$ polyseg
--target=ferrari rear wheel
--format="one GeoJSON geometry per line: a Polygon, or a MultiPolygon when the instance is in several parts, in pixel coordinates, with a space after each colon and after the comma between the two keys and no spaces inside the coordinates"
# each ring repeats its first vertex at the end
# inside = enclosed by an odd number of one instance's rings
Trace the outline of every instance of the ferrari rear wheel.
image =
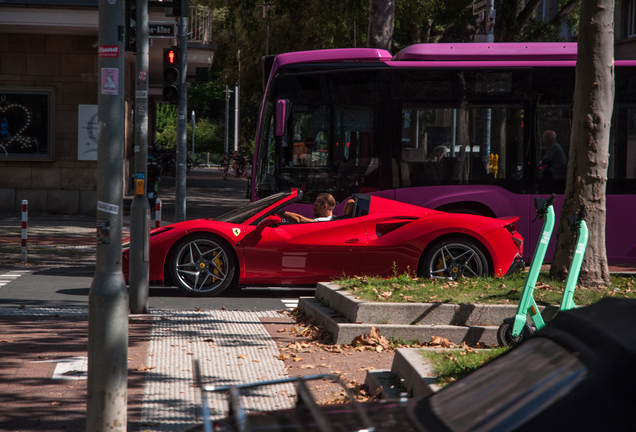
{"type": "Polygon", "coordinates": [[[436,243],[424,256],[421,269],[424,277],[436,278],[452,280],[456,280],[462,277],[481,277],[488,274],[488,264],[485,256],[480,247],[473,241],[463,238],[449,238],[436,243]]]}
{"type": "Polygon", "coordinates": [[[193,296],[216,296],[230,286],[234,277],[236,265],[234,255],[226,244],[215,236],[203,233],[187,237],[178,242],[168,262],[172,280],[183,293],[193,296]]]}

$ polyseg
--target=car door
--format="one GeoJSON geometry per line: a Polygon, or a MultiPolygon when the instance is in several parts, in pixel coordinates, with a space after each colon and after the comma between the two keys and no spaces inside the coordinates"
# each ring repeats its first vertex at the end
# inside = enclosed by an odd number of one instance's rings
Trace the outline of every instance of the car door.
{"type": "Polygon", "coordinates": [[[295,224],[279,224],[258,231],[257,226],[249,226],[244,239],[244,249],[246,282],[252,284],[314,284],[321,281],[330,281],[332,276],[353,275],[358,269],[367,245],[367,235],[363,225],[357,217],[330,221],[295,224]]]}

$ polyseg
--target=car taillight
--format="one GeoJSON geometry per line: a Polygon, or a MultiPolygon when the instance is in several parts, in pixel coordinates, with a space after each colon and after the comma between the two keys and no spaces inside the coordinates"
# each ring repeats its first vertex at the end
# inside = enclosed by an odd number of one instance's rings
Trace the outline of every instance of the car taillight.
{"type": "Polygon", "coordinates": [[[505,226],[505,227],[510,233],[514,235],[517,232],[516,227],[516,222],[513,222],[506,225],[505,226]]]}

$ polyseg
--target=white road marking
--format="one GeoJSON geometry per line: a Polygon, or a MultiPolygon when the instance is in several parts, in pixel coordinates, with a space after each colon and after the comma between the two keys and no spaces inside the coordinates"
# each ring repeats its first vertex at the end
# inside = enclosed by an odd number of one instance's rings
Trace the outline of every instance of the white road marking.
{"type": "Polygon", "coordinates": [[[300,301],[296,298],[297,299],[281,299],[281,301],[285,306],[285,307],[289,309],[293,309],[297,307],[298,305],[298,301],[300,301]]]}
{"type": "Polygon", "coordinates": [[[33,362],[36,363],[57,363],[55,370],[51,379],[76,380],[82,380],[87,379],[87,357],[72,357],[72,358],[38,361],[33,362]]]}
{"type": "Polygon", "coordinates": [[[19,270],[15,270],[2,274],[0,274],[0,287],[6,285],[15,280],[24,274],[26,274],[30,272],[31,271],[25,270],[27,271],[19,270]]]}

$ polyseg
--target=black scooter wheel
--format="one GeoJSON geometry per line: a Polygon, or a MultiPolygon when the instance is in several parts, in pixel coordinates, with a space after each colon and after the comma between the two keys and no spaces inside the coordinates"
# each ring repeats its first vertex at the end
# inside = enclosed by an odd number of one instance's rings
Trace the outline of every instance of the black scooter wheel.
{"type": "Polygon", "coordinates": [[[497,334],[497,340],[499,345],[503,347],[505,346],[512,347],[519,345],[521,342],[531,336],[534,332],[531,326],[527,323],[525,323],[521,333],[516,339],[512,335],[514,320],[506,320],[499,328],[497,334]]]}

